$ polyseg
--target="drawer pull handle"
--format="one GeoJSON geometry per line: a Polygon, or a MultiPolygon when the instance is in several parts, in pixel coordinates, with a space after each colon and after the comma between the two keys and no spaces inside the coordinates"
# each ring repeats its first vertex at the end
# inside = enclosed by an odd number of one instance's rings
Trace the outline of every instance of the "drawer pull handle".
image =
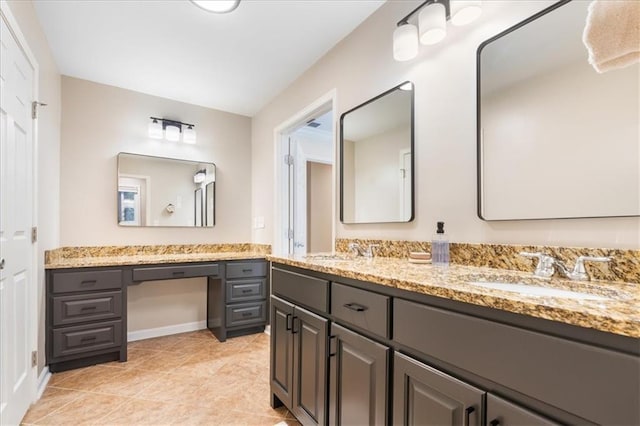
{"type": "Polygon", "coordinates": [[[245,289],[241,291],[243,292],[241,293],[245,294],[253,292],[253,290],[251,289],[245,289]]]}
{"type": "Polygon", "coordinates": [[[369,308],[368,307],[355,303],[348,303],[343,305],[344,307],[353,311],[359,312],[363,312],[367,310],[369,308]]]}
{"type": "Polygon", "coordinates": [[[86,306],[81,308],[81,311],[85,311],[98,309],[97,308],[97,306],[93,305],[95,306],[86,306]]]}
{"type": "Polygon", "coordinates": [[[492,420],[489,424],[491,425],[489,426],[498,426],[500,425],[500,421],[497,419],[492,420]]]}
{"type": "Polygon", "coordinates": [[[176,276],[182,276],[186,273],[183,271],[175,271],[171,273],[173,274],[171,275],[176,276]]]}
{"type": "Polygon", "coordinates": [[[252,272],[252,269],[250,268],[246,268],[248,269],[242,269],[243,274],[244,273],[248,273],[252,272]]]}
{"type": "Polygon", "coordinates": [[[465,426],[470,426],[470,416],[475,410],[475,408],[473,407],[467,407],[465,410],[465,426]]]}
{"type": "Polygon", "coordinates": [[[83,342],[92,341],[94,341],[98,338],[95,336],[87,336],[89,337],[84,337],[79,341],[83,342]]]}
{"type": "Polygon", "coordinates": [[[83,280],[85,281],[81,281],[81,285],[94,285],[98,282],[95,280],[83,280]]]}
{"type": "Polygon", "coordinates": [[[241,314],[243,315],[241,316],[245,317],[249,317],[253,315],[251,312],[245,312],[241,314]]]}

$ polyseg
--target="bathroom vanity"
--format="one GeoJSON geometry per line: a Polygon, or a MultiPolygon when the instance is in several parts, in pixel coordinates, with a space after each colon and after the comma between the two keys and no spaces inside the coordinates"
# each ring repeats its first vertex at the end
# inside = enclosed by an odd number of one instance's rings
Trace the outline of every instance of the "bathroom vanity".
{"type": "Polygon", "coordinates": [[[46,342],[47,360],[50,371],[55,372],[114,360],[127,361],[127,287],[151,281],[199,277],[207,277],[207,326],[220,341],[224,341],[229,337],[263,331],[266,324],[269,287],[267,263],[260,254],[236,252],[183,255],[125,256],[120,257],[110,256],[88,258],[66,259],[60,262],[49,262],[46,274],[46,342]]]}
{"type": "MultiPolygon", "coordinates": [[[[330,260],[272,256],[271,337],[271,390],[273,407],[283,404],[304,424],[432,424],[449,425],[560,424],[638,424],[640,420],[640,317],[634,310],[639,301],[638,290],[630,285],[600,286],[596,283],[578,285],[602,298],[590,300],[564,300],[560,298],[510,294],[469,284],[469,280],[517,279],[528,283],[529,277],[525,273],[459,266],[441,269],[428,265],[411,265],[402,259],[330,260]]],[[[574,284],[553,278],[547,285],[560,287],[574,284]]]]}

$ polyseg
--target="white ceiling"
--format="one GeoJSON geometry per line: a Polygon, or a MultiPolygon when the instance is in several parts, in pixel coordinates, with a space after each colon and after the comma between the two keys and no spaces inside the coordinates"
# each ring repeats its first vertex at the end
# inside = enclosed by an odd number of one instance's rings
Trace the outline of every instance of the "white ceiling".
{"type": "Polygon", "coordinates": [[[215,14],[206,12],[185,0],[34,0],[35,7],[61,73],[66,75],[189,103],[245,115],[252,116],[383,4],[384,0],[242,0],[238,8],[230,14],[215,14]]]}

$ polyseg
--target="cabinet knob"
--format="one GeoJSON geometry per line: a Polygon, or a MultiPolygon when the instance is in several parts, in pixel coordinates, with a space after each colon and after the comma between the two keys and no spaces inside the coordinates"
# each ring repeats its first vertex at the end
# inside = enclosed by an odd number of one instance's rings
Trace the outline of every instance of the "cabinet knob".
{"type": "Polygon", "coordinates": [[[0,270],[3,270],[5,265],[5,260],[3,257],[0,261],[0,270]]]}
{"type": "Polygon", "coordinates": [[[489,425],[492,426],[498,426],[500,425],[500,421],[497,419],[495,419],[491,421],[490,420],[489,425]]]}

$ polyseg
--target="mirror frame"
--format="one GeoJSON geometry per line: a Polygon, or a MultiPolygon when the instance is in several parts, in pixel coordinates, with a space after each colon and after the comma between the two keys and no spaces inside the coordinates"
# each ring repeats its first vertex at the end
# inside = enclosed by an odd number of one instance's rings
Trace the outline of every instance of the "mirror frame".
{"type": "Polygon", "coordinates": [[[340,181],[340,222],[346,225],[378,224],[391,223],[407,223],[412,222],[415,218],[415,212],[416,208],[415,203],[415,84],[411,81],[407,80],[351,109],[341,114],[340,119],[340,143],[339,147],[340,159],[340,181]],[[405,221],[369,222],[344,222],[344,158],[343,154],[344,150],[344,119],[346,115],[383,97],[397,90],[401,90],[400,87],[406,84],[412,84],[411,97],[411,122],[410,137],[411,159],[411,214],[409,219],[405,221]]]}
{"type": "Polygon", "coordinates": [[[478,48],[476,54],[476,149],[477,185],[477,216],[482,220],[488,222],[498,222],[519,221],[526,220],[530,221],[576,219],[595,219],[621,217],[639,217],[640,215],[579,216],[571,217],[518,218],[508,219],[487,219],[482,216],[483,206],[482,191],[483,173],[482,138],[481,111],[481,54],[483,49],[489,44],[507,35],[548,14],[574,0],[559,0],[559,1],[523,20],[481,43],[478,48]]]}

